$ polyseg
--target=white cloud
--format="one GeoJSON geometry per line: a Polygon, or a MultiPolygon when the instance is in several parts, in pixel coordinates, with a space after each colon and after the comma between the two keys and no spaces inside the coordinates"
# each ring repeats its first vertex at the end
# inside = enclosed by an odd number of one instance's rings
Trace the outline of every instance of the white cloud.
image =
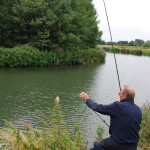
{"type": "MultiPolygon", "coordinates": [[[[123,40],[127,40],[129,41],[134,40],[137,38],[139,38],[145,40],[150,40],[150,18],[149,20],[150,10],[149,8],[150,4],[150,0],[105,0],[106,5],[111,28],[112,30],[113,39],[114,41],[123,40]]],[[[103,0],[93,0],[93,2],[97,11],[98,15],[98,20],[100,20],[99,27],[103,32],[103,36],[102,38],[107,41],[110,41],[109,33],[105,11],[104,7],[103,0]]]]}

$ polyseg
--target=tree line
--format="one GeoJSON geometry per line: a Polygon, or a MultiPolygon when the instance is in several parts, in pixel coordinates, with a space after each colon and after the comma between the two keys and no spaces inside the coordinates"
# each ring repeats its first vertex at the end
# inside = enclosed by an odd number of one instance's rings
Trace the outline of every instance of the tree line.
{"type": "MultiPolygon", "coordinates": [[[[127,42],[129,41],[123,41],[113,42],[113,46],[114,45],[125,46],[137,46],[150,47],[150,41],[149,40],[145,42],[144,40],[140,39],[136,39],[133,41],[134,40],[127,42]]],[[[112,43],[112,42],[108,41],[110,42],[107,42],[103,40],[102,40],[98,43],[101,45],[111,45],[112,43]]]]}
{"type": "Polygon", "coordinates": [[[10,0],[0,0],[0,47],[14,47],[19,45],[28,44],[40,49],[48,50],[75,49],[79,48],[81,49],[94,48],[97,44],[97,40],[101,39],[102,32],[99,32],[97,24],[98,24],[96,11],[93,4],[92,5],[92,0],[18,0],[14,1],[10,0]]]}

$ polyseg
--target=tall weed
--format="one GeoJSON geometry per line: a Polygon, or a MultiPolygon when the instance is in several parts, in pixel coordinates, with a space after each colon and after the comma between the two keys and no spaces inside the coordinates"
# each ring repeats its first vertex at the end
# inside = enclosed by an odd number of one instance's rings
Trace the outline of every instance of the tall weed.
{"type": "Polygon", "coordinates": [[[68,130],[63,127],[65,123],[62,118],[62,114],[59,102],[59,98],[57,97],[55,101],[55,106],[53,109],[51,120],[43,121],[41,121],[43,125],[43,129],[42,130],[34,129],[32,126],[31,122],[24,120],[22,122],[22,128],[15,128],[10,122],[6,121],[7,126],[8,126],[7,130],[4,130],[2,136],[3,134],[3,138],[7,140],[9,144],[9,147],[5,149],[11,149],[16,150],[14,149],[21,150],[59,150],[85,150],[87,149],[87,145],[84,138],[83,137],[78,125],[75,126],[73,130],[68,130]]]}
{"type": "MultiPolygon", "coordinates": [[[[139,50],[139,47],[133,47],[135,46],[131,47],[132,46],[128,47],[130,46],[114,46],[114,52],[116,53],[129,54],[141,56],[142,55],[146,56],[150,56],[150,49],[142,48],[141,50],[141,46],[139,50]]],[[[109,45],[105,45],[103,46],[99,46],[99,47],[108,52],[113,52],[113,50],[111,46],[109,45]]]]}
{"type": "Polygon", "coordinates": [[[139,145],[142,149],[143,150],[150,150],[150,105],[148,102],[146,105],[145,103],[142,109],[143,110],[142,113],[143,113],[142,116],[142,122],[140,126],[140,131],[139,135],[140,133],[140,138],[139,145]]]}

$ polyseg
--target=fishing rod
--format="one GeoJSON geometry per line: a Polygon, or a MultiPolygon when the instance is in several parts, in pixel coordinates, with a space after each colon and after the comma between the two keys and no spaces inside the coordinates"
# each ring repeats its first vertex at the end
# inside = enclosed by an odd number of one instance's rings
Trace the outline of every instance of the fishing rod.
{"type": "Polygon", "coordinates": [[[110,35],[111,40],[111,44],[113,51],[115,63],[118,80],[119,86],[120,92],[121,90],[121,85],[119,75],[118,67],[115,53],[114,48],[112,36],[110,25],[107,11],[106,7],[105,0],[103,0],[103,2],[105,10],[107,21],[110,35]]]}
{"type": "Polygon", "coordinates": [[[94,111],[94,112],[103,122],[103,123],[109,127],[110,127],[104,119],[94,111]]]}
{"type": "MultiPolygon", "coordinates": [[[[110,127],[104,119],[93,110],[93,111],[103,122],[103,123],[109,127],[110,127]]],[[[82,101],[85,103],[86,103],[84,100],[82,101]]]]}
{"type": "MultiPolygon", "coordinates": [[[[119,75],[118,67],[115,53],[114,48],[112,36],[110,25],[107,11],[106,7],[105,0],[103,0],[103,2],[105,10],[107,21],[110,35],[111,40],[111,44],[113,51],[115,63],[118,80],[119,86],[120,92],[121,90],[121,85],[119,75]]],[[[109,127],[110,127],[103,118],[94,111],[94,112],[105,124],[109,127]]],[[[84,102],[85,104],[85,101],[84,102]]]]}

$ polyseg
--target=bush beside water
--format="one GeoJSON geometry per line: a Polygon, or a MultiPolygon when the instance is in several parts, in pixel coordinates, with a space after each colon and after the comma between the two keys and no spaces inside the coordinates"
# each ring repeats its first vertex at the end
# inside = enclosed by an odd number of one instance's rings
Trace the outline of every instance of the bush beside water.
{"type": "Polygon", "coordinates": [[[98,62],[103,62],[105,59],[105,54],[103,50],[99,48],[93,49],[81,50],[77,49],[69,51],[70,50],[64,50],[60,49],[56,51],[41,51],[35,48],[28,45],[22,45],[24,46],[17,47],[11,48],[13,49],[7,48],[0,48],[0,67],[46,67],[64,65],[69,65],[84,64],[98,62]]]}
{"type": "MultiPolygon", "coordinates": [[[[62,114],[61,109],[59,104],[59,100],[60,99],[56,98],[56,104],[52,112],[50,112],[51,116],[50,117],[50,121],[48,117],[47,121],[41,121],[43,126],[44,127],[40,130],[33,128],[31,122],[26,120],[22,120],[22,125],[17,128],[13,126],[10,122],[6,121],[8,128],[2,130],[1,135],[5,140],[2,140],[0,144],[5,142],[4,146],[2,147],[6,150],[13,149],[13,150],[17,149],[18,150],[87,150],[87,141],[83,136],[82,132],[79,130],[79,126],[75,125],[73,130],[69,130],[65,129],[65,124],[62,118],[62,114]]],[[[2,148],[1,146],[0,149],[2,148]]]]}
{"type": "MultiPolygon", "coordinates": [[[[123,47],[114,47],[114,51],[115,53],[130,54],[139,56],[143,55],[146,56],[150,56],[150,49],[143,49],[140,47],[133,48],[125,46],[121,46],[123,47]]],[[[113,52],[113,48],[109,46],[103,46],[105,47],[101,46],[99,47],[104,48],[102,49],[108,52],[113,52]]]]}
{"type": "Polygon", "coordinates": [[[139,135],[140,133],[140,138],[139,145],[142,149],[143,150],[149,150],[150,148],[150,105],[148,102],[146,105],[145,103],[142,109],[142,122],[140,126],[140,131],[139,135]]]}
{"type": "MultiPolygon", "coordinates": [[[[56,98],[56,104],[52,112],[50,112],[51,115],[50,120],[44,121],[41,120],[42,125],[43,123],[43,128],[40,130],[33,128],[31,122],[29,121],[23,120],[22,122],[22,126],[15,128],[10,122],[6,121],[6,123],[8,127],[4,129],[0,130],[1,135],[0,138],[0,145],[4,144],[3,148],[1,147],[0,146],[0,150],[7,150],[11,149],[26,150],[28,149],[33,150],[57,150],[87,150],[87,145],[88,141],[87,140],[79,129],[79,125],[75,125],[73,130],[68,130],[64,128],[65,124],[62,118],[62,114],[58,98],[56,98]]],[[[139,131],[140,139],[138,146],[144,150],[149,150],[150,144],[150,104],[148,103],[149,104],[143,106],[142,121],[140,127],[140,133],[139,131]]],[[[104,127],[98,126],[97,129],[97,135],[96,140],[101,140],[103,137],[104,131],[105,133],[104,127]]]]}

